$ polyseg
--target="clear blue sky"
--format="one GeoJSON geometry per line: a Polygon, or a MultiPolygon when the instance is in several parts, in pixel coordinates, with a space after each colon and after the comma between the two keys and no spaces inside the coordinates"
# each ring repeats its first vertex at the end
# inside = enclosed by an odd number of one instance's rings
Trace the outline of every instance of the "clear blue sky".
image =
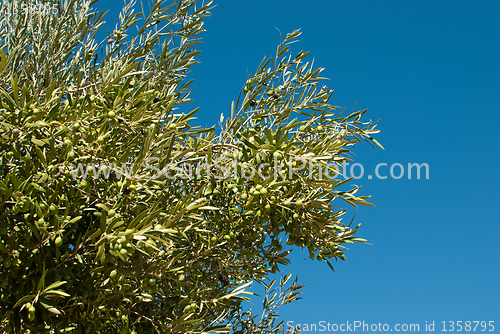
{"type": "MultiPolygon", "coordinates": [[[[299,283],[307,285],[300,301],[283,308],[280,312],[284,320],[310,324],[325,321],[339,324],[354,320],[391,325],[416,322],[424,331],[425,322],[436,321],[436,332],[442,329],[442,321],[495,321],[495,332],[500,332],[500,229],[499,206],[500,46],[500,1],[433,1],[255,0],[219,0],[211,18],[206,19],[201,61],[192,71],[194,104],[201,107],[198,125],[217,124],[221,112],[228,113],[231,101],[236,100],[249,72],[253,73],[264,56],[273,54],[279,41],[278,28],[283,34],[302,28],[301,42],[293,45],[292,51],[308,50],[318,66],[326,68],[323,74],[330,79],[327,85],[335,90],[331,103],[351,109],[357,102],[357,109],[369,108],[367,119],[379,120],[380,133],[376,138],[386,147],[385,151],[362,145],[354,149],[367,174],[379,163],[393,164],[426,163],[430,165],[430,179],[408,180],[407,175],[398,180],[359,179],[363,195],[371,195],[375,207],[350,208],[350,216],[356,212],[356,223],[362,223],[358,236],[368,239],[373,245],[353,245],[346,254],[346,262],[337,263],[334,274],[324,262],[304,260],[307,254],[294,250],[294,263],[285,269],[299,276],[299,283]]],[[[98,9],[114,9],[106,18],[110,23],[117,19],[116,2],[99,1],[98,9]]],[[[388,174],[388,167],[381,172],[388,174]]]]}

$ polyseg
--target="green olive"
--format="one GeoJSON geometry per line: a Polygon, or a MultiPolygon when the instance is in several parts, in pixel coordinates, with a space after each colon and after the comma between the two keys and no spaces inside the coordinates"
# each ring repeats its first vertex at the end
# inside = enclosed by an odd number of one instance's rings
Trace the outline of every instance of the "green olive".
{"type": "Polygon", "coordinates": [[[117,277],[118,271],[115,269],[111,271],[109,275],[110,278],[113,279],[117,277]]]}
{"type": "Polygon", "coordinates": [[[132,229],[128,229],[125,231],[125,235],[126,239],[130,240],[131,239],[132,239],[134,232],[132,229]]]}
{"type": "Polygon", "coordinates": [[[55,244],[58,248],[59,247],[63,244],[63,238],[60,236],[58,236],[55,240],[55,244]]]}

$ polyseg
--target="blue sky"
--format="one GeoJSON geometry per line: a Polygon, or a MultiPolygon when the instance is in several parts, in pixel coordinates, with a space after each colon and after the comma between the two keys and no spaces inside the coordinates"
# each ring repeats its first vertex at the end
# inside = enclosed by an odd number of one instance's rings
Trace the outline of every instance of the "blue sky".
{"type": "MultiPolygon", "coordinates": [[[[331,103],[343,107],[369,110],[366,119],[378,120],[381,133],[375,137],[385,146],[385,151],[361,144],[353,149],[368,174],[380,163],[394,164],[427,163],[430,168],[430,179],[408,180],[407,173],[400,180],[359,178],[363,195],[371,195],[375,207],[349,208],[349,218],[356,212],[355,223],[363,223],[358,234],[374,245],[353,245],[346,253],[347,261],[337,263],[333,274],[324,262],[304,260],[308,255],[298,250],[293,252],[294,263],[284,269],[299,276],[299,283],[307,285],[300,301],[283,308],[280,312],[285,322],[317,324],[321,321],[339,324],[358,320],[371,324],[419,324],[422,332],[426,322],[435,321],[437,332],[442,329],[444,321],[465,321],[494,321],[495,332],[500,331],[500,227],[498,191],[500,184],[499,134],[500,118],[500,1],[434,1],[252,0],[219,0],[211,18],[206,19],[199,64],[192,69],[192,97],[201,108],[196,123],[202,125],[216,124],[222,112],[228,114],[231,101],[236,100],[249,72],[253,73],[264,56],[273,54],[279,41],[279,30],[285,34],[301,27],[300,43],[293,44],[292,51],[307,50],[329,80],[326,84],[335,90],[331,103]]],[[[118,8],[112,1],[98,1],[99,9],[118,8]]],[[[108,14],[107,21],[114,24],[117,14],[116,10],[108,14]]],[[[389,166],[381,169],[383,174],[389,174],[389,166]]]]}

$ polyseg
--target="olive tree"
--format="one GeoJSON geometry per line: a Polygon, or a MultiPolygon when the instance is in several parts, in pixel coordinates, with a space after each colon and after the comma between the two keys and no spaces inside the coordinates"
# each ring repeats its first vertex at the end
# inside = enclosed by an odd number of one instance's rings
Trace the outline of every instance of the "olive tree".
{"type": "Polygon", "coordinates": [[[368,204],[366,196],[355,195],[360,188],[339,177],[341,163],[351,160],[350,146],[360,142],[378,143],[370,136],[378,131],[372,122],[361,121],[366,110],[348,113],[329,103],[333,91],[322,84],[321,69],[305,61],[308,52],[291,53],[290,46],[301,32],[294,31],[281,40],[273,57],[266,57],[246,82],[217,129],[194,127],[191,122],[199,108],[190,109],[189,68],[195,64],[204,18],[210,15],[211,1],[182,0],[150,3],[150,9],[135,13],[135,2],[125,4],[115,29],[102,41],[96,40],[105,14],[92,8],[95,1],[76,0],[36,4],[26,1],[3,1],[0,22],[0,295],[0,330],[7,333],[205,333],[209,332],[276,333],[285,331],[275,309],[296,299],[302,287],[288,275],[272,279],[289,261],[289,253],[296,248],[308,250],[311,259],[323,260],[332,268],[332,260],[344,259],[345,243],[366,241],[355,236],[357,229],[341,220],[346,211],[338,206],[339,200],[354,206],[368,204]],[[260,317],[247,310],[244,302],[250,298],[252,283],[263,284],[267,293],[260,317]]]}

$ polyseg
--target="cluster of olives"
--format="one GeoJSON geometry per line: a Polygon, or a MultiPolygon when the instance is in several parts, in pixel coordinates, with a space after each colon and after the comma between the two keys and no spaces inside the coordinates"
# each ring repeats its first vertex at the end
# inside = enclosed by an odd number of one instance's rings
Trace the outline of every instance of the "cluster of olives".
{"type": "Polygon", "coordinates": [[[133,255],[135,252],[135,247],[131,244],[131,239],[133,235],[133,230],[128,230],[125,234],[110,244],[110,251],[109,249],[110,254],[116,257],[119,257],[125,260],[129,255],[133,255]]]}

